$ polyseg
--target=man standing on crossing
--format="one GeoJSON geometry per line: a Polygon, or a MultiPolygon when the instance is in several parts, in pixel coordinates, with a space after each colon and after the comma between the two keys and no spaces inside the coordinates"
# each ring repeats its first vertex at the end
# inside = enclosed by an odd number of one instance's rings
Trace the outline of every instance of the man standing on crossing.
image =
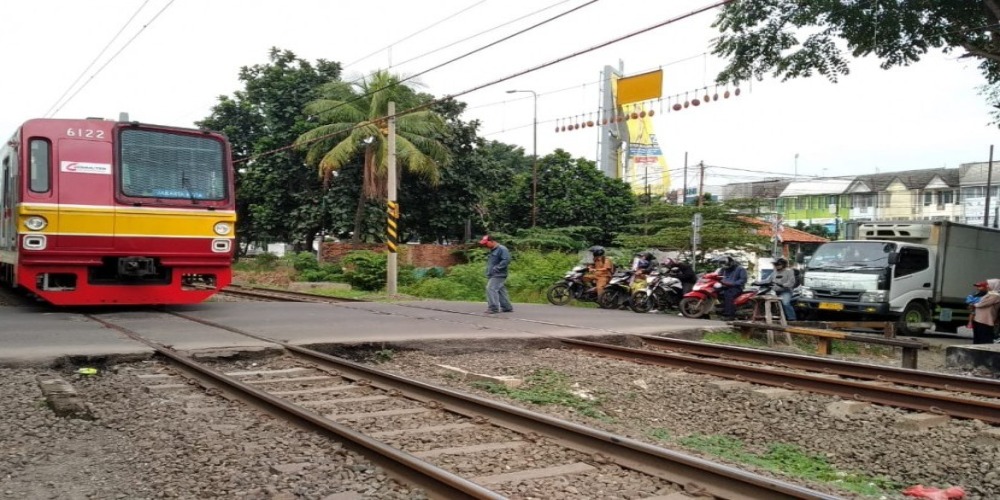
{"type": "Polygon", "coordinates": [[[486,294],[488,309],[484,312],[491,315],[500,312],[512,312],[513,308],[505,284],[511,259],[510,253],[508,249],[494,240],[488,235],[484,235],[478,244],[488,247],[490,251],[488,255],[485,274],[487,278],[486,294]]]}

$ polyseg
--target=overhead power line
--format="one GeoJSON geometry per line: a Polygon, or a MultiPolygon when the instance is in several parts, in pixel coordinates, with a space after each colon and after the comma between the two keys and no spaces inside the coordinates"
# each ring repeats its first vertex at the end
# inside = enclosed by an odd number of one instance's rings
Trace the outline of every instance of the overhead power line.
{"type": "MultiPolygon", "coordinates": [[[[648,27],[620,36],[599,44],[570,54],[520,71],[513,74],[478,85],[463,91],[447,95],[409,109],[400,111],[390,116],[383,117],[379,119],[395,118],[418,111],[439,103],[516,78],[605,47],[688,18],[715,8],[727,5],[737,0],[720,0],[684,14],[670,18],[648,27]]],[[[310,141],[299,146],[319,141],[364,126],[370,125],[372,121],[367,121],[315,138],[310,141]]],[[[258,158],[275,154],[296,147],[295,143],[286,146],[263,152],[233,163],[240,163],[258,158]]]]}
{"type": "Polygon", "coordinates": [[[45,117],[51,117],[50,113],[58,106],[63,99],[103,55],[107,50],[118,38],[144,8],[148,4],[149,0],[145,0],[139,7],[122,26],[118,31],[99,52],[94,58],[80,73],[76,78],[55,101],[43,115],[45,117]]]}
{"type": "Polygon", "coordinates": [[[148,27],[169,7],[173,4],[175,0],[171,0],[162,8],[148,21],[115,53],[71,95],[56,109],[52,113],[52,115],[56,114],[78,94],[98,75],[148,27]]]}
{"type": "Polygon", "coordinates": [[[357,60],[345,65],[344,68],[348,67],[371,57],[402,42],[428,30],[469,10],[483,4],[487,0],[482,0],[474,4],[460,10],[410,34],[357,60]]]}

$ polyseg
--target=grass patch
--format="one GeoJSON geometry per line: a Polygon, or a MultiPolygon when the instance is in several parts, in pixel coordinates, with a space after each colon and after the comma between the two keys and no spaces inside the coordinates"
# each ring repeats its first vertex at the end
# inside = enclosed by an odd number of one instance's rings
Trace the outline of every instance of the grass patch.
{"type": "Polygon", "coordinates": [[[758,347],[767,345],[765,340],[745,337],[737,331],[721,331],[719,332],[711,332],[707,333],[703,336],[702,341],[709,343],[750,346],[758,347]]]}
{"type": "Polygon", "coordinates": [[[671,441],[672,437],[669,430],[664,428],[655,428],[648,431],[647,435],[654,439],[661,441],[671,441]]]}
{"type": "Polygon", "coordinates": [[[493,394],[502,394],[516,400],[542,405],[557,405],[571,408],[582,415],[606,421],[611,419],[600,410],[600,400],[587,398],[572,392],[569,376],[549,369],[540,369],[535,371],[525,379],[525,384],[517,388],[512,388],[499,384],[488,382],[473,382],[473,386],[481,388],[493,394]]]}
{"type": "Polygon", "coordinates": [[[764,453],[756,453],[746,450],[742,441],[724,436],[710,435],[691,435],[678,440],[681,445],[736,462],[750,464],[793,477],[820,482],[829,483],[846,490],[868,496],[878,496],[899,487],[885,479],[860,474],[837,471],[824,457],[810,454],[796,446],[785,444],[772,444],[764,453]]]}

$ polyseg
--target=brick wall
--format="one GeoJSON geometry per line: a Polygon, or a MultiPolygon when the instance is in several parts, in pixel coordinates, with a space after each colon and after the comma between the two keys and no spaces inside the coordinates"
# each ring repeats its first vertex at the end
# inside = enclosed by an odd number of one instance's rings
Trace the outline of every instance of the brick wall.
{"type": "MultiPolygon", "coordinates": [[[[400,265],[410,265],[416,267],[448,267],[458,264],[465,263],[464,257],[456,252],[466,249],[468,246],[456,245],[416,244],[399,245],[399,256],[398,261],[400,265]]],[[[321,262],[336,262],[349,252],[356,250],[368,250],[383,253],[387,252],[384,244],[365,244],[353,245],[349,243],[326,243],[322,244],[321,262]]]]}

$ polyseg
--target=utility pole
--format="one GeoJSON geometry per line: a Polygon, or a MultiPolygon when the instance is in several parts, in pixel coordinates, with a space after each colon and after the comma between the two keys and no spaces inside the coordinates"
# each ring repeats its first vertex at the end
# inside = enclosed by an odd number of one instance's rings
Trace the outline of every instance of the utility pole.
{"type": "Polygon", "coordinates": [[[686,207],[687,183],[688,156],[688,152],[685,152],[684,159],[684,168],[683,173],[684,171],[683,190],[681,200],[681,205],[686,207]]]}
{"type": "Polygon", "coordinates": [[[703,204],[703,200],[704,196],[703,190],[704,184],[704,163],[702,160],[699,164],[700,171],[700,175],[698,193],[698,197],[697,206],[702,208],[703,204]]]}
{"type": "Polygon", "coordinates": [[[991,196],[990,197],[993,163],[993,144],[990,148],[988,169],[985,201],[984,218],[983,227],[989,227],[989,215],[991,196]]]}
{"type": "Polygon", "coordinates": [[[387,170],[388,174],[387,189],[387,245],[388,249],[387,264],[387,294],[393,298],[397,293],[398,261],[397,247],[398,241],[397,222],[399,218],[399,210],[397,201],[397,175],[396,168],[395,105],[391,100],[388,104],[388,139],[388,163],[387,170]]]}

